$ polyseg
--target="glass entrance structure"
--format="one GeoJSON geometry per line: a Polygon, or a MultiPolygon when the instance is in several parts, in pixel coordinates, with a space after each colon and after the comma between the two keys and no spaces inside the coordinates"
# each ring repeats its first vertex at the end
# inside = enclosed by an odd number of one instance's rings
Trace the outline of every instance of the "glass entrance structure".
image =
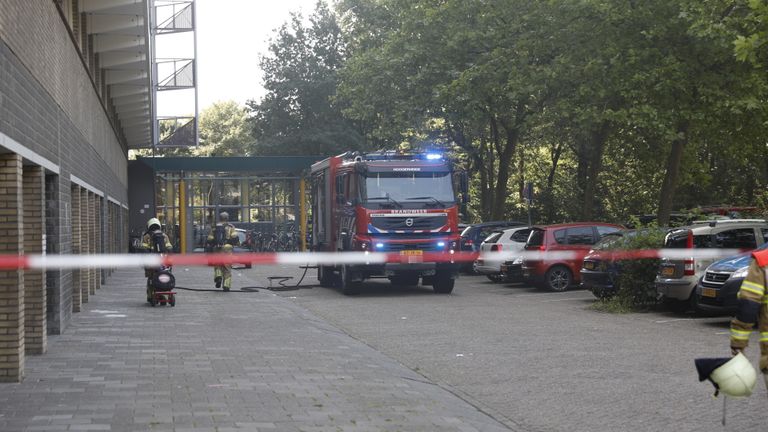
{"type": "MultiPolygon", "coordinates": [[[[272,234],[294,233],[293,237],[301,239],[305,228],[301,225],[302,215],[303,179],[311,164],[325,156],[312,157],[161,158],[139,158],[134,162],[150,166],[155,175],[153,205],[144,205],[147,214],[151,208],[164,225],[164,229],[176,246],[184,243],[186,252],[202,250],[208,233],[218,214],[224,211],[228,212],[230,222],[249,238],[271,238],[272,234]],[[186,242],[180,241],[184,234],[186,242]],[[187,230],[181,229],[184,223],[187,230]]],[[[257,250],[257,244],[250,244],[252,250],[257,250]]]]}

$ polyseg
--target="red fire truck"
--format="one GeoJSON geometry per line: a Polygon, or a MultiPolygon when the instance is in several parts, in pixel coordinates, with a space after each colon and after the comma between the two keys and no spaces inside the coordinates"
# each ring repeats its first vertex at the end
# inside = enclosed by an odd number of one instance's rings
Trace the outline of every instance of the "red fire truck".
{"type": "Polygon", "coordinates": [[[450,162],[437,153],[403,154],[390,151],[383,151],[366,154],[349,152],[317,162],[311,167],[312,225],[312,250],[327,252],[362,251],[396,254],[408,259],[384,264],[318,266],[318,276],[321,286],[332,286],[337,282],[346,295],[359,294],[362,280],[375,277],[386,277],[395,285],[416,286],[420,281],[425,285],[431,285],[436,293],[451,293],[458,273],[458,264],[451,261],[450,257],[459,250],[460,233],[458,229],[459,209],[456,190],[460,189],[465,203],[467,184],[465,172],[454,172],[450,162]]]}

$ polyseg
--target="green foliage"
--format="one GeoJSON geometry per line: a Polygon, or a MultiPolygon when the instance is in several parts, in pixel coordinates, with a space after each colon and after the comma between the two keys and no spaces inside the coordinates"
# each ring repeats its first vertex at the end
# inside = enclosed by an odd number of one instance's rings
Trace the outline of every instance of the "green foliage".
{"type": "MultiPolygon", "coordinates": [[[[619,279],[613,282],[618,286],[618,291],[615,296],[607,296],[599,300],[595,307],[599,310],[614,312],[627,312],[648,307],[657,303],[657,297],[654,282],[660,262],[658,259],[627,259],[616,262],[620,270],[619,279]]],[[[651,224],[625,235],[620,241],[612,243],[606,250],[632,250],[657,249],[662,247],[666,230],[658,228],[655,224],[651,224]]]]}
{"type": "Polygon", "coordinates": [[[261,67],[264,72],[264,84],[267,94],[261,101],[248,101],[255,145],[252,149],[254,154],[271,155],[332,154],[361,147],[363,139],[356,125],[341,115],[341,106],[334,101],[338,79],[338,71],[344,63],[345,46],[336,17],[323,1],[319,1],[315,10],[309,18],[309,26],[304,24],[301,15],[293,14],[291,20],[280,28],[269,46],[269,54],[261,58],[261,67]]]}
{"type": "Polygon", "coordinates": [[[200,112],[199,129],[200,145],[192,150],[192,154],[196,156],[249,156],[249,146],[251,139],[247,122],[247,113],[245,108],[230,100],[216,103],[200,112]]]}

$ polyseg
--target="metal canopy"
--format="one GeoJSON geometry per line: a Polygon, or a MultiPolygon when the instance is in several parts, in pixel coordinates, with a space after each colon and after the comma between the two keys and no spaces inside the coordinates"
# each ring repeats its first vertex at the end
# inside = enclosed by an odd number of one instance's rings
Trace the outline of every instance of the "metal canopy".
{"type": "Polygon", "coordinates": [[[87,14],[86,25],[86,32],[93,37],[93,52],[99,56],[98,70],[92,72],[104,77],[107,90],[104,96],[106,104],[114,107],[118,126],[129,148],[142,148],[151,147],[153,143],[154,114],[152,101],[151,64],[151,39],[149,31],[149,11],[148,0],[81,0],[81,12],[87,14]]]}
{"type": "Polygon", "coordinates": [[[160,157],[156,158],[138,157],[136,162],[140,162],[150,167],[156,172],[230,172],[269,173],[290,173],[299,174],[309,169],[312,164],[328,156],[264,156],[262,157],[160,157]]]}

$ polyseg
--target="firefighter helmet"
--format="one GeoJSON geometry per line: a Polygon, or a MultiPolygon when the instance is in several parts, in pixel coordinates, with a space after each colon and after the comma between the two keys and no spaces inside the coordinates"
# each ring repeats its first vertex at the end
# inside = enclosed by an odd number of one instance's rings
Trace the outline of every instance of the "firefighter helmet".
{"type": "Polygon", "coordinates": [[[147,224],[147,228],[148,230],[152,230],[152,226],[156,225],[158,227],[154,229],[159,229],[161,228],[161,224],[158,218],[152,218],[148,220],[147,224]]]}
{"type": "Polygon", "coordinates": [[[757,373],[751,363],[742,353],[738,353],[737,355],[731,358],[697,359],[695,361],[699,374],[700,382],[707,378],[714,384],[717,390],[715,394],[720,392],[732,397],[745,397],[751,395],[756,383],[757,373]]]}

